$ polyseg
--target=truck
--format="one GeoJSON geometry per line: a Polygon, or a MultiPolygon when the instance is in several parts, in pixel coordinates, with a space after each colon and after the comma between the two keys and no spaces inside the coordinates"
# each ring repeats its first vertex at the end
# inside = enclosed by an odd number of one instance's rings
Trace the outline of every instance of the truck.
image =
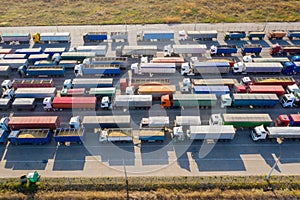
{"type": "Polygon", "coordinates": [[[85,88],[81,88],[65,89],[65,88],[61,90],[60,95],[61,97],[72,96],[85,96],[86,92],[85,88]]]}
{"type": "Polygon", "coordinates": [[[282,72],[283,67],[281,63],[271,62],[267,62],[257,63],[259,62],[253,63],[255,62],[249,63],[243,62],[239,62],[235,64],[234,63],[233,73],[236,74],[240,73],[241,74],[251,74],[249,73],[256,74],[277,74],[282,72]]]}
{"type": "Polygon", "coordinates": [[[282,107],[286,108],[289,107],[293,108],[291,107],[297,107],[299,106],[300,92],[294,94],[293,93],[285,94],[281,97],[280,102],[282,106],[282,107]]]}
{"type": "Polygon", "coordinates": [[[231,90],[231,88],[235,88],[233,87],[238,84],[238,80],[236,79],[229,79],[223,78],[221,79],[192,79],[192,82],[194,86],[207,85],[205,86],[216,85],[221,85],[228,86],[231,90]]]}
{"type": "Polygon", "coordinates": [[[221,108],[230,107],[273,107],[278,104],[279,100],[279,99],[276,94],[263,93],[259,94],[253,93],[249,93],[247,94],[235,94],[229,95],[231,94],[226,94],[221,96],[221,108]]]}
{"type": "Polygon", "coordinates": [[[20,66],[17,71],[21,78],[22,77],[63,77],[65,74],[65,69],[64,67],[59,65],[55,66],[37,66],[31,65],[27,67],[23,66],[20,66]]]}
{"type": "Polygon", "coordinates": [[[225,74],[229,73],[230,68],[230,64],[227,62],[206,62],[194,61],[192,60],[188,63],[183,63],[181,67],[181,75],[185,75],[189,76],[207,74],[225,74]]]}
{"type": "Polygon", "coordinates": [[[220,95],[229,94],[230,92],[230,90],[228,86],[220,85],[211,85],[207,86],[194,86],[193,90],[194,92],[194,94],[214,94],[218,97],[222,96],[220,95]]]}
{"type": "Polygon", "coordinates": [[[0,66],[0,77],[9,77],[10,76],[12,71],[11,67],[7,65],[8,66],[0,66]]]}
{"type": "Polygon", "coordinates": [[[158,74],[156,73],[163,74],[174,74],[176,71],[176,64],[174,63],[133,63],[131,66],[131,70],[132,70],[134,74],[139,74],[141,75],[146,73],[153,74],[158,74]]]}
{"type": "Polygon", "coordinates": [[[15,50],[15,54],[26,54],[26,58],[25,56],[26,60],[30,55],[35,54],[42,54],[42,49],[41,47],[38,47],[34,48],[25,48],[17,49],[15,50]]]}
{"type": "Polygon", "coordinates": [[[140,123],[140,128],[160,128],[160,129],[169,127],[170,123],[169,121],[169,117],[167,116],[150,116],[146,118],[142,118],[141,122],[140,123]]]}
{"type": "Polygon", "coordinates": [[[211,30],[207,31],[186,31],[186,39],[192,41],[198,40],[203,41],[212,41],[213,39],[217,39],[218,32],[216,31],[218,30],[211,30]]]}
{"type": "Polygon", "coordinates": [[[283,87],[280,85],[249,85],[248,90],[249,93],[274,93],[278,96],[280,96],[284,95],[285,91],[283,87]]]}
{"type": "Polygon", "coordinates": [[[186,45],[168,45],[164,46],[164,55],[165,57],[169,57],[190,56],[190,55],[195,56],[199,56],[204,55],[206,54],[207,46],[204,44],[190,44],[186,45]]]}
{"type": "Polygon", "coordinates": [[[99,137],[99,141],[100,143],[113,142],[132,142],[133,140],[133,132],[131,128],[125,128],[119,129],[121,128],[111,128],[107,129],[104,129],[100,131],[99,137]]]}
{"type": "Polygon", "coordinates": [[[127,69],[128,65],[128,58],[126,57],[95,57],[91,58],[87,58],[83,60],[83,64],[98,64],[115,65],[119,65],[121,70],[127,69]]]}
{"type": "Polygon", "coordinates": [[[54,132],[54,141],[59,145],[69,143],[75,143],[82,144],[83,140],[84,142],[85,133],[86,135],[85,129],[81,127],[81,128],[76,129],[74,128],[57,128],[54,132]]]}
{"type": "Polygon", "coordinates": [[[64,47],[47,47],[49,48],[45,48],[43,52],[43,53],[48,54],[49,54],[49,55],[51,59],[54,54],[61,54],[66,51],[66,48],[64,47]]]}
{"type": "Polygon", "coordinates": [[[211,107],[217,104],[217,96],[214,94],[174,94],[172,95],[163,95],[161,98],[161,107],[164,108],[171,108],[190,107],[200,107],[202,108],[207,107],[211,107]]]}
{"type": "Polygon", "coordinates": [[[83,116],[82,125],[86,128],[99,128],[103,129],[108,128],[130,128],[131,119],[130,115],[122,115],[104,116],[100,116],[96,115],[98,116],[83,116]]]}
{"type": "Polygon", "coordinates": [[[1,42],[5,43],[3,44],[8,44],[8,45],[12,43],[23,44],[28,44],[30,43],[31,35],[28,33],[5,33],[1,35],[1,42]]]}
{"type": "Polygon", "coordinates": [[[278,116],[275,121],[275,126],[300,126],[300,114],[282,114],[278,116]]]}
{"type": "Polygon", "coordinates": [[[46,111],[60,111],[64,109],[85,109],[94,110],[96,109],[96,105],[97,99],[96,97],[45,97],[43,101],[43,109],[46,111]]]}
{"type": "Polygon", "coordinates": [[[283,140],[296,140],[300,139],[300,127],[266,127],[266,128],[262,125],[254,128],[251,132],[251,137],[253,141],[266,140],[268,139],[272,141],[277,141],[278,139],[283,140]]]}
{"type": "Polygon", "coordinates": [[[10,66],[12,70],[17,69],[21,66],[28,66],[28,60],[26,59],[0,59],[0,66],[10,66]]]}
{"type": "Polygon", "coordinates": [[[200,115],[198,116],[176,116],[175,120],[174,121],[174,127],[180,126],[184,127],[195,126],[201,125],[201,120],[200,115]]]}
{"type": "Polygon", "coordinates": [[[50,57],[49,54],[41,53],[43,54],[33,54],[29,55],[28,60],[29,64],[33,65],[36,61],[47,60],[49,60],[50,57]]]}
{"type": "Polygon", "coordinates": [[[165,130],[160,128],[142,128],[138,130],[138,137],[141,142],[154,142],[158,141],[159,142],[163,142],[165,138],[165,130]]]}
{"type": "Polygon", "coordinates": [[[73,79],[66,79],[64,82],[64,88],[90,88],[107,87],[113,87],[113,79],[111,78],[75,78],[73,79]]]}
{"type": "Polygon", "coordinates": [[[128,42],[128,32],[126,31],[122,32],[110,32],[110,38],[112,41],[113,42],[119,41],[121,40],[123,42],[128,42]]]}
{"type": "Polygon", "coordinates": [[[91,76],[113,76],[120,75],[121,71],[120,66],[119,64],[108,64],[96,63],[94,64],[81,64],[75,65],[74,70],[75,75],[76,77],[91,76]]]}
{"type": "Polygon", "coordinates": [[[54,32],[50,33],[51,32],[47,33],[34,33],[32,36],[33,42],[36,43],[43,43],[47,44],[52,43],[70,43],[71,41],[71,34],[68,32],[54,32]]]}
{"type": "Polygon", "coordinates": [[[92,57],[96,57],[96,53],[94,52],[63,52],[60,54],[55,54],[52,56],[52,60],[56,61],[57,62],[65,60],[77,60],[79,62],[83,62],[84,59],[92,57]]]}
{"type": "Polygon", "coordinates": [[[112,103],[107,97],[108,101],[105,101],[105,98],[102,98],[101,104],[101,108],[110,108],[111,103],[112,105],[111,107],[115,109],[147,109],[151,108],[152,104],[152,96],[150,95],[116,95],[112,103]]]}
{"type": "Polygon", "coordinates": [[[8,80],[3,81],[2,85],[2,88],[9,88],[13,87],[14,89],[21,88],[28,88],[30,87],[34,88],[43,87],[54,87],[54,82],[52,78],[29,78],[21,79],[18,78],[14,79],[12,81],[8,80]],[[8,82],[5,82],[6,81],[8,82]]]}
{"type": "Polygon", "coordinates": [[[263,40],[263,39],[265,36],[265,32],[263,31],[249,31],[248,34],[248,38],[249,40],[253,40],[253,38],[258,38],[259,40],[263,40]]]}
{"type": "Polygon", "coordinates": [[[36,99],[34,98],[15,98],[12,104],[12,109],[17,110],[29,110],[33,111],[35,109],[36,105],[36,99]]]}
{"type": "Polygon", "coordinates": [[[288,29],[287,34],[286,36],[291,40],[293,40],[295,38],[300,38],[300,30],[289,30],[288,29]]]}
{"type": "Polygon", "coordinates": [[[9,134],[8,139],[9,142],[14,145],[33,144],[46,144],[51,142],[53,131],[48,129],[21,129],[19,130],[14,130],[9,134]]]}
{"type": "Polygon", "coordinates": [[[241,52],[244,57],[247,53],[254,54],[256,55],[254,56],[259,56],[262,50],[262,46],[259,44],[243,44],[241,48],[241,52]]]}
{"type": "Polygon", "coordinates": [[[3,59],[26,59],[27,55],[25,54],[17,54],[14,53],[10,54],[5,54],[3,57],[3,59]]]}
{"type": "Polygon", "coordinates": [[[280,40],[284,38],[285,37],[287,33],[283,30],[273,30],[269,32],[268,31],[267,35],[266,35],[269,40],[276,39],[280,40]]]}
{"type": "Polygon", "coordinates": [[[209,125],[231,125],[235,127],[236,128],[253,128],[260,125],[269,126],[272,122],[272,120],[269,114],[259,113],[250,113],[252,114],[246,113],[242,113],[236,114],[230,113],[225,113],[221,114],[212,114],[209,120],[209,125]]]}
{"type": "Polygon", "coordinates": [[[174,85],[141,85],[138,87],[138,91],[137,91],[139,95],[153,95],[151,96],[155,99],[160,99],[162,95],[168,95],[172,94],[176,92],[176,86],[174,85]]]}
{"type": "Polygon", "coordinates": [[[95,52],[95,56],[105,56],[107,52],[107,46],[105,45],[98,45],[94,46],[79,46],[73,49],[77,52],[95,52]]]}
{"type": "Polygon", "coordinates": [[[148,42],[155,41],[174,41],[174,31],[158,30],[153,31],[149,30],[145,31],[143,31],[137,32],[137,41],[150,41],[148,42]]]}
{"type": "Polygon", "coordinates": [[[295,54],[298,55],[300,54],[300,46],[282,46],[278,44],[274,44],[270,49],[269,52],[271,56],[280,56],[295,55],[295,54]]]}
{"type": "Polygon", "coordinates": [[[295,81],[293,77],[284,76],[266,77],[258,77],[254,76],[256,77],[252,77],[251,84],[256,85],[280,85],[284,87],[295,84],[295,81]]]}
{"type": "Polygon", "coordinates": [[[244,62],[259,62],[257,63],[264,62],[280,62],[278,63],[288,62],[290,61],[288,57],[268,57],[260,58],[249,56],[244,56],[243,59],[244,62]]]}
{"type": "Polygon", "coordinates": [[[6,98],[0,98],[0,110],[2,111],[6,111],[10,109],[12,104],[12,99],[6,98]]]}
{"type": "Polygon", "coordinates": [[[218,46],[212,45],[210,48],[210,52],[211,56],[230,56],[235,53],[237,53],[238,50],[236,45],[216,45],[218,46]]]}
{"type": "Polygon", "coordinates": [[[299,74],[300,72],[300,62],[285,62],[281,65],[283,65],[283,68],[282,73],[285,75],[290,75],[299,74]]]}
{"type": "Polygon", "coordinates": [[[230,141],[234,139],[236,133],[234,127],[231,125],[210,126],[208,126],[210,125],[199,125],[195,126],[191,126],[185,131],[180,127],[174,127],[173,130],[173,134],[175,141],[192,140],[212,140],[216,142],[219,141],[230,141]]]}
{"type": "MultiPolygon", "coordinates": [[[[13,117],[10,117],[8,122],[8,126],[10,130],[29,129],[48,129],[53,130],[57,129],[60,125],[60,121],[58,116],[23,116],[19,117],[15,116],[11,116],[13,117]]],[[[5,124],[1,124],[1,128],[3,126],[5,126],[5,124]]]]}
{"type": "Polygon", "coordinates": [[[226,32],[224,36],[224,40],[238,40],[242,39],[246,37],[246,32],[244,31],[228,31],[230,32],[226,32]]]}
{"type": "Polygon", "coordinates": [[[18,88],[15,92],[15,98],[31,98],[44,99],[46,97],[54,97],[56,94],[56,88],[54,87],[44,87],[34,88],[28,87],[30,88],[18,88]]]}
{"type": "Polygon", "coordinates": [[[140,56],[154,57],[156,54],[158,50],[157,46],[155,45],[146,45],[142,46],[142,45],[137,46],[133,46],[123,45],[125,46],[120,46],[116,47],[116,56],[119,57],[142,57],[140,56]]]}
{"type": "Polygon", "coordinates": [[[83,39],[84,43],[100,43],[106,41],[107,41],[108,37],[108,33],[106,32],[88,32],[83,34],[83,39]]]}

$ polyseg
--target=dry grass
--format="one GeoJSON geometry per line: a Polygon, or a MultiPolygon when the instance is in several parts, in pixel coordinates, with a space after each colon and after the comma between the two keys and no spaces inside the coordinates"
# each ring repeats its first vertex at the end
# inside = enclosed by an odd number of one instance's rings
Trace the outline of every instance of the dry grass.
{"type": "Polygon", "coordinates": [[[179,1],[159,0],[124,0],[120,1],[108,0],[53,0],[31,1],[21,0],[17,1],[1,0],[0,22],[0,26],[17,26],[40,25],[59,25],[82,24],[123,24],[125,17],[128,24],[145,23],[194,23],[196,18],[198,22],[210,22],[214,23],[219,22],[264,22],[269,12],[269,21],[300,21],[300,1],[294,0],[273,0],[271,4],[270,1],[260,1],[242,0],[238,1],[232,0],[220,0],[216,1],[198,0],[179,1]]]}

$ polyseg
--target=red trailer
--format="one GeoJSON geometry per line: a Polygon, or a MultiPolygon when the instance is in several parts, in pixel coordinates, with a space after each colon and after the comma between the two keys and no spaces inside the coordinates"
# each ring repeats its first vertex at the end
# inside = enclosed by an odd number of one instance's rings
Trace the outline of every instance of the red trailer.
{"type": "Polygon", "coordinates": [[[8,125],[11,130],[27,129],[31,129],[44,128],[54,130],[60,126],[59,116],[26,116],[24,117],[11,117],[9,121],[8,125]]]}
{"type": "Polygon", "coordinates": [[[20,88],[37,87],[54,87],[54,83],[52,78],[39,79],[35,79],[30,78],[26,79],[15,79],[12,81],[12,85],[14,89],[20,88]]]}
{"type": "Polygon", "coordinates": [[[85,88],[74,88],[72,89],[62,89],[60,94],[62,95],[60,96],[85,96],[85,88]]]}
{"type": "Polygon", "coordinates": [[[280,96],[284,95],[285,91],[283,87],[280,85],[249,85],[248,92],[251,93],[275,93],[278,95],[276,96],[280,96]]]}
{"type": "Polygon", "coordinates": [[[54,97],[53,101],[52,102],[52,108],[55,109],[77,109],[94,109],[96,108],[96,104],[97,98],[95,97],[54,97]]]}

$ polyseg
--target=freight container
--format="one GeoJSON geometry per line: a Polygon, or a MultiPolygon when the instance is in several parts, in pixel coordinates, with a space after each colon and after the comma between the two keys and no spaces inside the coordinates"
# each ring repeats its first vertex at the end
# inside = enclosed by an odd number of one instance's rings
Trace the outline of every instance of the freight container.
{"type": "Polygon", "coordinates": [[[56,111],[66,109],[90,109],[95,110],[96,108],[96,104],[97,100],[96,97],[53,97],[55,98],[50,97],[46,97],[43,101],[43,109],[46,111],[56,111]]]}
{"type": "Polygon", "coordinates": [[[231,88],[235,87],[233,86],[238,84],[238,80],[236,79],[229,79],[224,78],[220,79],[192,79],[192,82],[194,86],[200,85],[204,85],[208,86],[213,85],[220,85],[229,86],[227,87],[231,88]]]}
{"type": "Polygon", "coordinates": [[[208,31],[187,31],[186,34],[187,40],[199,40],[203,41],[217,39],[218,32],[216,31],[218,30],[212,30],[208,31]]]}
{"type": "Polygon", "coordinates": [[[113,107],[116,108],[120,108],[135,109],[142,108],[149,109],[152,105],[152,96],[150,95],[116,95],[116,96],[113,102],[113,107]]]}
{"type": "Polygon", "coordinates": [[[233,72],[234,74],[239,73],[246,74],[251,73],[256,74],[260,73],[271,74],[281,73],[283,67],[281,63],[270,63],[272,62],[254,63],[255,62],[249,63],[239,62],[235,64],[234,65],[233,72]]]}
{"type": "Polygon", "coordinates": [[[277,141],[279,137],[282,140],[286,140],[291,139],[293,140],[300,139],[300,127],[266,127],[266,130],[264,126],[256,126],[251,133],[251,138],[252,136],[253,141],[264,140],[269,139],[273,141],[277,141]]]}
{"type": "Polygon", "coordinates": [[[147,118],[142,118],[141,122],[140,123],[140,127],[143,128],[165,128],[169,127],[170,123],[169,118],[168,116],[151,116],[147,118]]]}
{"type": "Polygon", "coordinates": [[[132,70],[134,74],[139,74],[154,73],[165,74],[174,74],[176,71],[176,67],[175,63],[133,63],[131,66],[131,70],[132,70]]]}
{"type": "Polygon", "coordinates": [[[197,126],[201,125],[201,120],[200,115],[198,116],[176,116],[176,118],[174,122],[174,126],[176,127],[177,126],[181,126],[185,127],[192,126],[197,126]]]}
{"type": "Polygon", "coordinates": [[[75,143],[82,144],[83,140],[84,142],[85,133],[85,129],[83,128],[76,129],[72,128],[59,128],[54,131],[54,139],[55,141],[58,145],[67,143],[75,143]]]}
{"type": "Polygon", "coordinates": [[[2,41],[3,43],[8,44],[12,43],[12,42],[20,44],[29,44],[30,42],[31,37],[29,33],[5,33],[1,35],[2,41]]]}
{"type": "Polygon", "coordinates": [[[265,36],[265,32],[263,31],[250,31],[249,30],[248,35],[249,40],[252,40],[254,38],[258,38],[259,40],[263,40],[263,39],[265,36]]]}
{"type": "Polygon", "coordinates": [[[252,58],[252,62],[262,63],[263,62],[274,62],[272,63],[277,62],[281,63],[285,62],[289,62],[290,61],[288,57],[269,57],[267,58],[252,58]]]}
{"type": "Polygon", "coordinates": [[[59,117],[57,116],[26,116],[18,117],[12,116],[14,117],[11,117],[8,123],[8,125],[11,130],[26,129],[31,129],[44,128],[53,130],[57,129],[60,125],[59,117]]]}
{"type": "Polygon", "coordinates": [[[116,49],[116,56],[119,57],[138,57],[143,56],[154,57],[156,54],[158,50],[157,46],[153,45],[147,45],[141,46],[143,45],[135,46],[130,46],[126,45],[124,46],[118,46],[116,49]]]}
{"type": "Polygon", "coordinates": [[[132,129],[130,128],[119,129],[115,128],[117,129],[105,129],[100,132],[99,141],[100,142],[132,142],[133,140],[133,136],[132,129]]]}
{"type": "Polygon", "coordinates": [[[211,107],[215,105],[217,101],[217,96],[214,94],[175,94],[171,95],[163,95],[161,98],[161,104],[162,108],[171,108],[190,107],[211,107]]]}
{"type": "Polygon", "coordinates": [[[74,70],[74,72],[76,77],[91,76],[115,76],[120,74],[121,72],[120,65],[116,64],[102,64],[98,63],[96,64],[83,64],[75,65],[74,70]]]}
{"type": "Polygon", "coordinates": [[[95,52],[95,56],[105,56],[107,52],[107,48],[109,48],[105,45],[98,45],[94,46],[79,46],[75,48],[75,51],[78,52],[95,52]]]}
{"type": "Polygon", "coordinates": [[[91,78],[87,79],[81,78],[77,78],[73,79],[66,79],[64,82],[64,88],[91,88],[108,87],[113,87],[113,79],[111,78],[91,78]]]}
{"type": "Polygon", "coordinates": [[[62,66],[56,65],[58,66],[34,66],[33,65],[26,67],[22,66],[18,68],[18,72],[21,77],[55,77],[64,76],[65,74],[65,68],[62,66]]]}
{"type": "Polygon", "coordinates": [[[246,37],[246,35],[245,31],[228,31],[230,32],[226,32],[224,36],[224,40],[238,40],[242,39],[246,37]]]}
{"type": "Polygon", "coordinates": [[[50,54],[49,55],[51,59],[53,55],[56,54],[61,54],[66,51],[66,48],[64,47],[55,47],[57,48],[50,47],[52,48],[45,48],[43,52],[46,54],[50,54]]]}
{"type": "Polygon", "coordinates": [[[60,93],[61,98],[62,97],[69,96],[85,96],[85,88],[75,88],[71,89],[62,89],[60,93]]]}
{"type": "Polygon", "coordinates": [[[50,143],[53,133],[51,130],[47,129],[22,129],[20,130],[14,130],[9,134],[8,139],[9,140],[11,144],[15,145],[30,144],[43,144],[50,143]]]}
{"type": "Polygon", "coordinates": [[[113,116],[84,116],[82,122],[83,126],[86,128],[102,128],[100,129],[109,128],[128,128],[130,127],[131,119],[130,115],[117,115],[113,116]]]}
{"type": "Polygon", "coordinates": [[[52,59],[61,60],[77,60],[78,62],[82,62],[84,59],[94,57],[96,56],[96,53],[94,52],[62,52],[60,56],[58,55],[57,54],[58,58],[55,58],[55,54],[52,59]]]}
{"type": "Polygon", "coordinates": [[[284,95],[285,91],[283,87],[280,85],[249,85],[248,92],[251,93],[274,93],[278,96],[280,96],[284,95]]]}
{"type": "Polygon", "coordinates": [[[157,142],[155,141],[163,142],[165,137],[165,131],[163,129],[157,128],[141,128],[143,129],[139,129],[138,136],[140,141],[143,142],[157,142]]]}
{"type": "Polygon", "coordinates": [[[229,94],[230,92],[229,87],[227,86],[221,85],[217,86],[211,85],[209,86],[194,86],[194,93],[197,94],[214,94],[218,97],[225,94],[229,94]]]}
{"type": "Polygon", "coordinates": [[[96,57],[92,58],[88,58],[84,59],[83,64],[92,64],[109,65],[119,65],[121,70],[127,69],[128,67],[128,58],[126,57],[96,57]]]}
{"type": "Polygon", "coordinates": [[[33,111],[34,110],[36,106],[36,102],[35,98],[15,98],[12,104],[12,108],[15,110],[29,110],[33,111]]]}
{"type": "Polygon", "coordinates": [[[33,98],[42,99],[46,97],[52,97],[56,96],[56,88],[54,87],[44,87],[34,88],[28,87],[30,88],[18,88],[15,92],[15,97],[18,98],[33,98]]]}
{"type": "Polygon", "coordinates": [[[33,64],[32,65],[37,61],[46,60],[50,59],[50,58],[49,54],[42,53],[40,54],[35,54],[29,55],[28,60],[29,64],[33,64]]]}
{"type": "Polygon", "coordinates": [[[54,87],[54,82],[52,78],[40,78],[33,79],[30,78],[26,79],[14,79],[11,84],[14,89],[21,88],[26,88],[33,87],[31,88],[48,87],[54,87]]]}
{"type": "Polygon", "coordinates": [[[146,78],[136,77],[132,77],[131,80],[131,84],[129,85],[135,87],[133,88],[137,88],[141,85],[170,85],[170,79],[168,78],[146,78]]]}
{"type": "Polygon", "coordinates": [[[83,35],[83,39],[84,43],[100,43],[106,41],[107,41],[108,37],[108,33],[106,32],[88,32],[83,35]]]}
{"type": "Polygon", "coordinates": [[[138,88],[138,94],[143,95],[152,95],[153,98],[159,98],[163,95],[169,94],[167,95],[169,95],[175,92],[176,90],[176,89],[175,85],[140,85],[138,88]]]}
{"type": "Polygon", "coordinates": [[[3,48],[1,49],[0,50],[0,54],[4,55],[7,54],[12,54],[14,50],[15,49],[9,48],[3,48]]]}
{"type": "Polygon", "coordinates": [[[92,96],[94,96],[98,98],[101,98],[105,96],[112,97],[114,96],[116,92],[116,88],[114,87],[108,87],[104,88],[91,88],[87,91],[87,95],[92,96]]]}
{"type": "Polygon", "coordinates": [[[137,35],[137,41],[173,41],[174,39],[174,31],[162,31],[156,30],[154,31],[146,31],[138,32],[137,35]]]}
{"type": "Polygon", "coordinates": [[[185,45],[168,45],[164,47],[164,55],[165,57],[169,57],[190,56],[199,56],[204,55],[206,54],[207,46],[204,44],[189,44],[185,45]]]}
{"type": "Polygon", "coordinates": [[[295,81],[293,77],[281,76],[277,76],[279,77],[253,77],[251,83],[254,85],[280,85],[284,87],[295,84],[295,81]]]}
{"type": "Polygon", "coordinates": [[[236,133],[234,127],[235,126],[230,125],[212,126],[206,125],[203,125],[199,126],[190,126],[189,130],[188,131],[189,138],[192,140],[216,140],[214,141],[223,140],[229,140],[229,141],[234,139],[236,133]]]}
{"type": "Polygon", "coordinates": [[[3,59],[26,59],[26,56],[28,55],[24,54],[5,54],[3,57],[3,59]]]}
{"type": "Polygon", "coordinates": [[[254,56],[259,56],[262,50],[262,46],[259,44],[244,44],[243,46],[242,44],[241,51],[241,52],[244,57],[247,53],[254,54],[256,55],[254,56]]]}
{"type": "Polygon", "coordinates": [[[190,63],[183,63],[181,67],[181,75],[192,75],[211,74],[225,74],[229,73],[230,68],[230,64],[227,62],[206,62],[194,61],[190,61],[190,63]]]}

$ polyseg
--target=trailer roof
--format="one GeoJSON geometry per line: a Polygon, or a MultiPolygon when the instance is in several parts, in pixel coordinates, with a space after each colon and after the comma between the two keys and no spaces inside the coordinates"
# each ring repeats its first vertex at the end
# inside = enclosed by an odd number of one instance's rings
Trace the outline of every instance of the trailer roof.
{"type": "Polygon", "coordinates": [[[37,94],[36,93],[40,94],[41,92],[41,94],[50,93],[54,93],[56,92],[56,88],[54,87],[45,87],[37,88],[33,88],[29,87],[31,88],[17,88],[15,92],[15,94],[22,94],[26,93],[27,95],[27,93],[31,94],[33,93],[37,94]]]}
{"type": "Polygon", "coordinates": [[[238,83],[237,79],[193,79],[192,81],[194,85],[231,85],[238,84],[238,83]]]}
{"type": "Polygon", "coordinates": [[[178,100],[176,101],[185,100],[196,100],[194,101],[201,100],[217,100],[217,98],[215,94],[173,94],[173,100],[178,100]]]}
{"type": "Polygon", "coordinates": [[[74,128],[59,128],[55,130],[54,137],[58,137],[73,136],[83,136],[85,131],[85,129],[83,128],[76,129],[74,128]]]}
{"type": "MultiPolygon", "coordinates": [[[[15,132],[17,137],[20,138],[43,138],[47,137],[47,136],[50,132],[50,130],[48,129],[21,129],[15,132]]],[[[12,134],[14,134],[13,132],[12,134]]]]}
{"type": "Polygon", "coordinates": [[[3,104],[5,105],[12,99],[4,98],[0,98],[0,105],[4,105],[3,104]]]}
{"type": "Polygon", "coordinates": [[[115,100],[117,103],[118,101],[129,102],[127,103],[134,101],[143,102],[147,101],[146,102],[152,101],[152,95],[116,95],[115,100]]]}
{"type": "Polygon", "coordinates": [[[25,105],[30,104],[31,105],[35,102],[35,98],[16,98],[12,104],[13,105],[25,105]]]}
{"type": "Polygon", "coordinates": [[[176,125],[178,126],[187,125],[191,125],[195,126],[197,125],[201,125],[201,120],[200,115],[198,116],[176,116],[176,125]]]}
{"type": "Polygon", "coordinates": [[[92,46],[80,46],[76,47],[77,51],[90,51],[88,50],[93,51],[97,51],[101,50],[99,51],[106,50],[107,48],[107,46],[105,45],[96,45],[92,46]]]}
{"type": "Polygon", "coordinates": [[[269,114],[264,114],[260,113],[254,114],[255,113],[249,114],[246,113],[242,114],[230,114],[226,113],[222,115],[224,116],[223,117],[224,121],[228,121],[245,122],[262,122],[260,121],[268,122],[272,122],[272,120],[269,114]]]}
{"type": "Polygon", "coordinates": [[[46,33],[40,33],[41,38],[42,37],[55,36],[70,36],[71,35],[70,32],[50,32],[46,33]]]}
{"type": "Polygon", "coordinates": [[[94,78],[88,79],[80,78],[76,78],[72,80],[72,84],[74,85],[79,84],[94,84],[96,86],[98,84],[111,84],[112,86],[113,82],[113,79],[111,78],[94,78]]]}
{"type": "Polygon", "coordinates": [[[175,92],[176,90],[176,89],[175,85],[140,85],[138,89],[139,93],[147,93],[156,92],[160,93],[169,92],[175,92]]]}
{"type": "Polygon", "coordinates": [[[198,134],[196,133],[203,134],[217,134],[215,135],[222,134],[235,134],[235,131],[234,126],[230,125],[222,125],[224,126],[216,125],[211,126],[209,125],[202,125],[200,126],[190,126],[190,133],[198,134]]]}
{"type": "Polygon", "coordinates": [[[290,114],[291,119],[295,122],[300,122],[300,114],[290,114]]]}
{"type": "Polygon", "coordinates": [[[300,135],[300,127],[267,127],[267,129],[270,135],[278,135],[276,134],[283,135],[300,135]]]}
{"type": "Polygon", "coordinates": [[[2,37],[29,37],[30,35],[30,33],[6,33],[2,34],[2,37]]]}
{"type": "Polygon", "coordinates": [[[27,58],[29,59],[42,58],[43,58],[47,59],[49,56],[49,54],[41,53],[43,54],[32,54],[27,58]]]}
{"type": "Polygon", "coordinates": [[[56,48],[45,48],[44,53],[57,52],[63,52],[67,49],[64,47],[58,47],[56,48]]]}
{"type": "Polygon", "coordinates": [[[14,64],[18,64],[22,65],[27,63],[29,61],[26,59],[3,59],[1,60],[0,61],[0,65],[8,65],[12,63],[14,64]]]}
{"type": "Polygon", "coordinates": [[[127,123],[125,124],[129,124],[131,119],[130,115],[120,115],[116,116],[84,116],[83,119],[82,123],[85,124],[95,124],[110,123],[114,123],[118,124],[118,123],[122,124],[127,123]]]}
{"type": "Polygon", "coordinates": [[[176,64],[174,63],[141,63],[141,68],[176,68],[176,64]]]}
{"type": "Polygon", "coordinates": [[[159,128],[145,128],[143,129],[139,129],[139,136],[164,136],[165,134],[164,130],[159,128]]]}
{"type": "Polygon", "coordinates": [[[250,91],[253,92],[264,92],[275,93],[279,91],[285,92],[283,91],[285,91],[283,87],[280,85],[250,85],[249,88],[250,91]]]}
{"type": "Polygon", "coordinates": [[[174,34],[174,31],[170,30],[146,30],[142,32],[145,34],[151,34],[149,33],[154,34],[152,33],[157,34],[165,34],[163,33],[168,34],[174,34]]]}
{"type": "Polygon", "coordinates": [[[7,65],[8,66],[0,66],[0,71],[5,71],[9,69],[11,67],[7,65]]]}
{"type": "Polygon", "coordinates": [[[96,56],[96,52],[62,52],[61,56],[62,58],[65,57],[72,57],[70,56],[74,57],[78,56],[78,57],[82,56],[83,57],[94,57],[96,56]]]}
{"type": "Polygon", "coordinates": [[[96,97],[54,97],[53,101],[51,102],[54,104],[71,104],[69,103],[76,104],[95,104],[97,100],[96,97]]]}
{"type": "Polygon", "coordinates": [[[194,90],[197,91],[210,91],[215,92],[213,91],[218,91],[223,92],[221,91],[228,92],[230,91],[228,86],[220,85],[211,85],[207,86],[203,85],[203,86],[201,85],[199,86],[194,86],[194,90]]]}
{"type": "Polygon", "coordinates": [[[235,93],[237,94],[233,94],[233,98],[236,100],[279,100],[279,99],[275,93],[262,93],[258,94],[252,93],[247,93],[243,94],[235,93]]]}
{"type": "Polygon", "coordinates": [[[27,53],[28,52],[29,53],[34,52],[38,53],[42,52],[42,48],[40,47],[36,47],[38,48],[27,48],[17,49],[16,48],[15,53],[27,53]]]}
{"type": "Polygon", "coordinates": [[[58,116],[30,116],[16,117],[14,116],[10,118],[9,124],[29,124],[27,123],[34,124],[48,124],[56,123],[58,119],[58,116]]]}
{"type": "Polygon", "coordinates": [[[290,61],[289,58],[285,57],[272,57],[270,58],[253,58],[253,62],[288,62],[290,61]]]}
{"type": "Polygon", "coordinates": [[[6,59],[25,59],[26,55],[27,54],[5,54],[3,58],[6,59]]]}
{"type": "Polygon", "coordinates": [[[123,46],[123,50],[137,50],[135,51],[142,50],[157,50],[157,46],[153,45],[147,45],[141,46],[143,45],[139,46],[131,46],[125,45],[127,46],[123,46]]]}
{"type": "Polygon", "coordinates": [[[277,82],[275,83],[288,82],[295,83],[295,81],[293,77],[283,76],[279,76],[277,77],[254,77],[253,76],[252,81],[257,82],[262,82],[260,83],[265,82],[263,83],[268,82],[273,82],[271,83],[277,82]]]}

